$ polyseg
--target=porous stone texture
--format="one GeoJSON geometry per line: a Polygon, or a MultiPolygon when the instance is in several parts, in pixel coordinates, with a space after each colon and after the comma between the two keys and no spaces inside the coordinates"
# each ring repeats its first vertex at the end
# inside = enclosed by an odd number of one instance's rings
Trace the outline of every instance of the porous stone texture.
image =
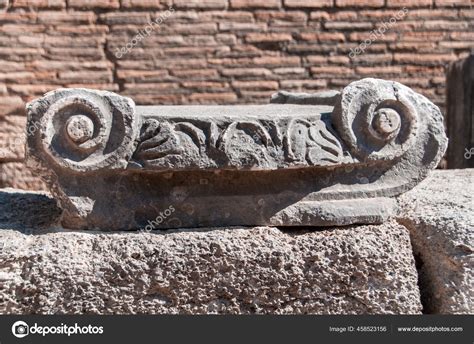
{"type": "Polygon", "coordinates": [[[379,226],[363,226],[338,229],[286,231],[269,227],[212,229],[117,233],[83,232],[69,232],[61,230],[35,230],[33,234],[27,235],[18,230],[0,230],[0,237],[2,245],[0,264],[0,313],[74,314],[83,313],[105,314],[164,313],[199,313],[346,314],[416,314],[422,312],[415,266],[407,229],[393,221],[379,226]]]}
{"type": "Polygon", "coordinates": [[[469,314],[474,314],[474,173],[474,169],[444,170],[435,171],[432,176],[410,191],[398,198],[401,211],[398,220],[410,230],[412,243],[419,262],[420,281],[425,309],[428,313],[469,314]]]}
{"type": "Polygon", "coordinates": [[[429,178],[411,191],[398,198],[400,210],[397,221],[375,226],[357,226],[334,229],[328,228],[282,229],[267,227],[161,231],[99,233],[94,231],[66,231],[56,226],[60,212],[54,199],[46,194],[9,190],[0,190],[0,313],[213,313],[417,313],[421,311],[420,290],[424,313],[473,313],[473,186],[474,170],[433,171],[429,178]],[[419,267],[417,275],[411,244],[419,267]]]}

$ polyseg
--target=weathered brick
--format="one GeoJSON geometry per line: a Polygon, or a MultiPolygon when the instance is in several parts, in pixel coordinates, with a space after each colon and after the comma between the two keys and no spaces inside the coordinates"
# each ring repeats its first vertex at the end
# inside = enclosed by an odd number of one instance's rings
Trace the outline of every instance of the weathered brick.
{"type": "Polygon", "coordinates": [[[459,40],[474,41],[474,36],[472,32],[453,32],[448,36],[453,40],[459,40]]]}
{"type": "Polygon", "coordinates": [[[33,173],[31,169],[25,167],[24,162],[9,162],[0,164],[0,188],[11,188],[27,190],[39,190],[48,191],[49,189],[37,174],[33,173]]]}
{"type": "Polygon", "coordinates": [[[0,123],[4,120],[3,117],[12,114],[19,114],[24,113],[25,104],[21,97],[12,95],[13,96],[0,96],[0,123]]]}
{"type": "Polygon", "coordinates": [[[168,70],[117,70],[117,77],[122,80],[126,82],[154,82],[161,81],[169,77],[168,70]]]}
{"type": "MultiPolygon", "coordinates": [[[[26,138],[26,116],[10,115],[9,116],[1,117],[0,126],[0,161],[18,161],[23,159],[25,155],[25,151],[24,149],[26,138]]],[[[36,131],[38,127],[32,127],[32,132],[36,131]]]]}
{"type": "Polygon", "coordinates": [[[270,24],[277,22],[288,22],[305,23],[307,19],[307,16],[305,12],[301,11],[281,12],[283,11],[256,11],[254,14],[257,21],[263,21],[270,22],[270,24]]]}
{"type": "Polygon", "coordinates": [[[176,7],[178,9],[225,9],[227,5],[227,0],[173,0],[173,7],[176,7]]]}
{"type": "Polygon", "coordinates": [[[162,4],[163,1],[159,0],[121,0],[121,7],[124,8],[128,9],[133,8],[141,8],[139,9],[146,8],[154,9],[157,8],[161,8],[165,5],[162,4]]]}
{"type": "Polygon", "coordinates": [[[360,55],[356,55],[351,61],[355,64],[391,64],[393,60],[393,56],[391,53],[385,54],[372,54],[364,53],[360,55]]]}
{"type": "Polygon", "coordinates": [[[471,0],[434,0],[437,7],[460,7],[458,6],[472,7],[472,3],[471,0]]]}
{"type": "Polygon", "coordinates": [[[197,56],[204,56],[208,54],[214,54],[218,52],[227,51],[231,49],[225,46],[207,47],[203,46],[195,47],[191,47],[187,46],[185,47],[180,47],[166,48],[161,50],[164,54],[166,56],[192,55],[197,56]]]}
{"type": "Polygon", "coordinates": [[[419,52],[417,53],[426,52],[431,52],[435,51],[437,47],[437,43],[433,42],[396,42],[398,43],[393,43],[389,45],[390,49],[393,51],[402,51],[419,52]]]}
{"type": "Polygon", "coordinates": [[[343,42],[345,41],[345,37],[344,33],[336,32],[327,33],[327,32],[322,33],[308,32],[304,32],[300,34],[300,38],[303,40],[311,41],[326,42],[343,42]]]}
{"type": "Polygon", "coordinates": [[[66,71],[59,73],[59,78],[62,83],[111,83],[113,80],[113,76],[111,71],[66,71]]]}
{"type": "Polygon", "coordinates": [[[201,81],[186,81],[181,83],[181,85],[185,88],[194,89],[198,91],[205,91],[222,92],[229,91],[230,89],[230,84],[226,82],[201,81]]]}
{"type": "Polygon", "coordinates": [[[414,54],[394,53],[394,61],[397,63],[424,64],[444,64],[456,60],[457,58],[455,54],[414,54]]]}
{"type": "MultiPolygon", "coordinates": [[[[449,34],[445,32],[432,31],[428,32],[406,32],[400,33],[399,39],[402,41],[410,41],[421,42],[432,41],[436,42],[445,38],[445,37],[449,34]]],[[[453,35],[454,33],[450,34],[453,35]]]]}
{"type": "Polygon", "coordinates": [[[237,100],[237,98],[236,94],[228,92],[224,93],[193,93],[188,99],[194,103],[205,104],[215,104],[215,103],[219,104],[224,102],[227,103],[231,103],[237,100]]]}
{"type": "Polygon", "coordinates": [[[435,20],[428,20],[423,22],[423,27],[428,30],[434,30],[432,29],[439,30],[451,31],[458,30],[464,30],[469,28],[469,22],[465,21],[461,21],[435,20]]]}
{"type": "Polygon", "coordinates": [[[325,28],[331,30],[331,29],[338,30],[350,30],[371,29],[373,28],[373,24],[369,22],[325,22],[324,25],[325,28]]]}
{"type": "Polygon", "coordinates": [[[440,66],[425,66],[409,65],[405,65],[407,66],[403,66],[403,69],[406,74],[415,75],[430,75],[443,74],[444,76],[444,67],[440,66]]]}
{"type": "Polygon", "coordinates": [[[459,16],[462,18],[474,18],[474,9],[466,10],[468,9],[463,9],[459,11],[459,16]]]}
{"type": "Polygon", "coordinates": [[[277,90],[279,86],[278,82],[274,81],[267,81],[262,80],[258,81],[234,81],[232,82],[232,86],[238,89],[244,89],[263,90],[277,90]]]}
{"type": "Polygon", "coordinates": [[[311,55],[306,57],[306,62],[310,63],[308,64],[321,65],[326,64],[328,61],[328,57],[325,55],[311,55]]]}
{"type": "MultiPolygon", "coordinates": [[[[41,85],[19,84],[13,84],[8,86],[8,88],[12,93],[26,97],[33,96],[37,96],[42,95],[59,87],[57,86],[59,85],[52,85],[54,84],[47,85],[39,84],[41,85]]],[[[19,102],[19,104],[24,104],[23,102],[19,102]]]]}
{"type": "Polygon", "coordinates": [[[36,23],[37,17],[37,13],[35,12],[0,12],[0,24],[9,23],[17,23],[15,24],[24,23],[29,23],[33,24],[36,23]]]}
{"type": "Polygon", "coordinates": [[[411,0],[387,0],[387,6],[390,7],[405,7],[409,8],[414,7],[431,7],[433,3],[433,0],[419,0],[415,1],[411,0]]]}
{"type": "Polygon", "coordinates": [[[275,8],[277,9],[281,7],[281,0],[267,0],[263,1],[247,0],[230,0],[230,6],[233,8],[241,9],[246,8],[275,8]]]}
{"type": "Polygon", "coordinates": [[[24,71],[20,71],[16,72],[0,72],[0,81],[15,82],[28,82],[34,80],[35,76],[36,75],[32,72],[24,71]]]}
{"type": "Polygon", "coordinates": [[[233,68],[229,69],[224,69],[220,71],[222,75],[226,76],[235,77],[250,76],[261,77],[268,76],[272,74],[270,70],[263,68],[233,68]]]}
{"type": "Polygon", "coordinates": [[[96,21],[96,17],[95,13],[90,11],[86,12],[82,11],[69,11],[65,12],[53,11],[43,11],[38,13],[38,18],[37,16],[38,23],[42,23],[50,25],[55,24],[66,24],[64,23],[73,24],[91,24],[96,21]]]}
{"type": "Polygon", "coordinates": [[[263,57],[256,57],[252,59],[252,64],[259,66],[265,66],[269,67],[276,66],[299,66],[300,64],[300,57],[298,56],[267,56],[263,57]]]}
{"type": "Polygon", "coordinates": [[[267,103],[271,96],[275,91],[276,90],[265,90],[260,91],[252,90],[239,90],[239,94],[244,98],[247,99],[252,102],[265,103],[267,103]]]}
{"type": "Polygon", "coordinates": [[[306,69],[301,67],[283,67],[281,68],[277,68],[273,69],[273,72],[276,74],[287,75],[294,75],[298,74],[299,75],[304,74],[306,73],[306,69]]]}
{"type": "Polygon", "coordinates": [[[128,83],[124,84],[124,88],[125,94],[129,95],[142,94],[159,92],[162,93],[175,93],[180,88],[178,83],[170,82],[159,82],[157,83],[128,83]]]}
{"type": "Polygon", "coordinates": [[[312,0],[284,0],[284,6],[290,8],[315,8],[332,7],[333,5],[333,0],[320,0],[316,1],[312,0]]]}
{"type": "Polygon", "coordinates": [[[336,50],[335,47],[336,46],[324,44],[290,44],[287,48],[289,52],[294,53],[302,54],[313,53],[324,53],[322,52],[328,53],[336,50]]]}
{"type": "Polygon", "coordinates": [[[245,40],[250,43],[269,42],[287,42],[292,40],[292,38],[291,34],[281,33],[282,34],[276,33],[251,33],[246,35],[245,40]]]}
{"type": "Polygon", "coordinates": [[[211,79],[217,79],[219,75],[216,69],[195,69],[187,70],[179,69],[173,70],[173,68],[170,72],[170,74],[179,77],[187,79],[185,80],[200,79],[208,80],[211,79]]]}
{"type": "Polygon", "coordinates": [[[70,84],[66,84],[65,87],[72,88],[88,88],[101,90],[105,90],[118,93],[120,89],[118,84],[109,84],[89,83],[72,83],[70,84]]]}
{"type": "Polygon", "coordinates": [[[474,45],[472,41],[449,41],[447,42],[439,42],[439,47],[441,48],[445,48],[449,50],[458,49],[465,49],[466,51],[470,51],[473,47],[474,45]]]}
{"type": "Polygon", "coordinates": [[[68,0],[68,3],[69,7],[73,8],[84,9],[93,9],[97,8],[106,9],[118,9],[120,6],[119,0],[68,0]]]}
{"type": "Polygon", "coordinates": [[[169,24],[165,25],[165,28],[169,31],[174,33],[175,35],[176,33],[183,34],[193,34],[212,33],[216,33],[217,31],[217,24],[215,23],[198,23],[200,24],[195,24],[191,25],[187,24],[169,24]]]}
{"type": "Polygon", "coordinates": [[[268,28],[266,23],[252,23],[230,22],[221,22],[223,23],[219,23],[219,30],[222,31],[233,31],[231,32],[240,31],[264,31],[268,28]]]}
{"type": "Polygon", "coordinates": [[[55,33],[75,35],[80,35],[78,36],[87,35],[99,35],[104,34],[109,32],[109,27],[104,25],[76,25],[72,26],[66,25],[59,25],[54,27],[54,31],[55,33]]]}
{"type": "Polygon", "coordinates": [[[226,21],[235,22],[253,22],[254,19],[253,12],[247,11],[207,11],[199,13],[199,20],[201,21],[222,22],[226,21]]]}
{"type": "Polygon", "coordinates": [[[397,33],[386,33],[382,35],[377,35],[379,34],[372,35],[371,32],[352,32],[354,33],[350,33],[349,38],[350,41],[360,42],[364,42],[366,40],[372,40],[372,37],[375,37],[375,40],[378,41],[387,42],[391,42],[396,41],[398,37],[397,33]]]}
{"type": "Polygon", "coordinates": [[[237,38],[235,35],[231,34],[217,34],[215,37],[216,42],[220,44],[231,45],[233,45],[237,43],[237,38]]]}
{"type": "Polygon", "coordinates": [[[66,0],[14,0],[11,6],[14,8],[24,8],[22,7],[31,8],[48,8],[50,9],[57,8],[61,9],[66,8],[66,0]]]}
{"type": "Polygon", "coordinates": [[[440,9],[411,9],[410,12],[410,18],[431,19],[457,19],[458,17],[458,9],[442,8],[440,9]]]}
{"type": "Polygon", "coordinates": [[[329,20],[330,16],[331,15],[327,12],[323,11],[314,11],[310,13],[310,20],[329,20]]]}
{"type": "Polygon", "coordinates": [[[310,70],[312,74],[316,77],[320,76],[337,75],[341,74],[348,75],[354,74],[354,73],[353,69],[347,67],[333,66],[326,66],[322,67],[311,67],[310,70]]]}
{"type": "Polygon", "coordinates": [[[100,20],[108,25],[113,25],[134,24],[139,24],[144,25],[151,22],[151,18],[148,12],[110,12],[106,13],[100,15],[100,20]]]}
{"type": "Polygon", "coordinates": [[[397,75],[402,73],[404,69],[400,66],[385,66],[371,67],[367,67],[357,66],[355,69],[356,73],[365,76],[387,75],[397,75]]]}
{"type": "Polygon", "coordinates": [[[384,0],[335,0],[336,6],[339,7],[383,7],[384,5],[384,0]]]}
{"type": "Polygon", "coordinates": [[[61,60],[66,61],[72,58],[82,59],[97,60],[105,59],[105,55],[103,50],[98,48],[87,48],[83,47],[75,48],[66,48],[62,47],[60,48],[56,48],[52,47],[47,49],[49,55],[54,56],[56,60],[61,60]]]}
{"type": "Polygon", "coordinates": [[[345,56],[330,56],[328,59],[329,62],[333,64],[337,64],[346,65],[350,64],[350,60],[349,57],[345,56]]]}
{"type": "Polygon", "coordinates": [[[308,89],[318,89],[325,88],[327,85],[327,81],[323,79],[319,79],[313,80],[304,79],[302,80],[284,80],[280,81],[280,87],[283,89],[301,90],[308,89]]]}

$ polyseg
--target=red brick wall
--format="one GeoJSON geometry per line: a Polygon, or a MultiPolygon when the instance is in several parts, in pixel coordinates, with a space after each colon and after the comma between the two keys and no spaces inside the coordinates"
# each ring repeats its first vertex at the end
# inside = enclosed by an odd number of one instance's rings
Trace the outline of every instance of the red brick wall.
{"type": "Polygon", "coordinates": [[[133,97],[138,104],[241,103],[266,103],[272,93],[279,89],[310,92],[326,89],[340,89],[353,80],[369,76],[400,81],[425,95],[443,108],[445,96],[445,71],[448,63],[467,55],[474,45],[474,11],[470,0],[324,0],[318,1],[296,0],[181,0],[167,1],[137,0],[9,0],[0,0],[0,186],[41,188],[34,176],[29,175],[22,166],[25,118],[24,107],[26,102],[58,87],[86,87],[109,90],[133,97]],[[127,53],[119,51],[137,35],[136,46],[127,53]],[[355,49],[372,37],[376,37],[359,55],[354,56],[355,49]],[[387,28],[387,23],[404,7],[406,13],[387,28]],[[373,30],[380,29],[385,25],[385,35],[374,35],[373,30]],[[161,17],[161,25],[150,26],[150,21],[161,17]]]}

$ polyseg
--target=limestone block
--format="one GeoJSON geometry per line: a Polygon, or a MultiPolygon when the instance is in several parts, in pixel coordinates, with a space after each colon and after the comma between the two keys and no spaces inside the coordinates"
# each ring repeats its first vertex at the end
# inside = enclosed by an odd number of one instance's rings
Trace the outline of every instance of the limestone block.
{"type": "Polygon", "coordinates": [[[420,261],[420,280],[427,312],[434,313],[459,314],[474,314],[474,172],[474,168],[463,170],[440,170],[412,190],[399,197],[400,209],[399,221],[410,229],[412,242],[415,251],[420,261]]]}
{"type": "Polygon", "coordinates": [[[37,230],[28,235],[16,230],[0,230],[0,275],[0,313],[29,314],[134,314],[139,313],[230,314],[419,314],[421,310],[415,263],[412,255],[408,232],[403,226],[390,222],[379,226],[373,225],[335,229],[287,231],[269,227],[241,228],[222,228],[144,232],[122,232],[108,233],[91,231],[37,230]]]}

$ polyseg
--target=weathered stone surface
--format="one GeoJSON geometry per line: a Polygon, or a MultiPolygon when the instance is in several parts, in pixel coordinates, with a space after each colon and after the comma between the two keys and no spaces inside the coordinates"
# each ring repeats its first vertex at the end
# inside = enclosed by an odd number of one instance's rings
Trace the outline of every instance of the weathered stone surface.
{"type": "Polygon", "coordinates": [[[299,93],[283,91],[280,91],[272,95],[270,102],[276,104],[288,104],[325,105],[334,106],[337,102],[340,92],[336,91],[325,91],[309,94],[311,93],[299,93]]]}
{"type": "Polygon", "coordinates": [[[0,229],[15,229],[32,231],[35,229],[54,227],[57,223],[61,214],[61,210],[57,207],[56,202],[47,192],[36,192],[19,190],[10,188],[8,189],[0,189],[0,229]]]}
{"type": "Polygon", "coordinates": [[[463,170],[439,170],[425,181],[399,198],[400,208],[399,222],[403,224],[410,229],[412,243],[415,251],[420,261],[420,279],[426,311],[431,313],[466,314],[474,314],[474,189],[474,168],[463,170]]]}
{"type": "Polygon", "coordinates": [[[28,164],[46,180],[63,209],[62,225],[68,228],[116,230],[144,228],[159,214],[161,220],[154,223],[157,228],[169,228],[246,225],[307,226],[345,225],[359,223],[383,223],[394,213],[395,203],[393,197],[411,188],[424,178],[438,163],[446,148],[447,142],[439,109],[427,99],[399,83],[375,79],[363,79],[345,87],[333,106],[315,105],[273,104],[256,106],[135,106],[132,100],[110,92],[81,89],[62,89],[51,92],[28,105],[28,124],[40,128],[28,137],[28,164]]]}
{"type": "Polygon", "coordinates": [[[80,313],[110,314],[159,313],[222,313],[325,314],[415,314],[421,312],[420,296],[417,286],[417,276],[407,229],[393,222],[382,225],[335,229],[287,231],[267,227],[140,232],[103,233],[90,231],[37,231],[30,236],[15,230],[0,230],[0,241],[3,246],[0,252],[0,297],[1,313],[75,314],[80,313]]]}

